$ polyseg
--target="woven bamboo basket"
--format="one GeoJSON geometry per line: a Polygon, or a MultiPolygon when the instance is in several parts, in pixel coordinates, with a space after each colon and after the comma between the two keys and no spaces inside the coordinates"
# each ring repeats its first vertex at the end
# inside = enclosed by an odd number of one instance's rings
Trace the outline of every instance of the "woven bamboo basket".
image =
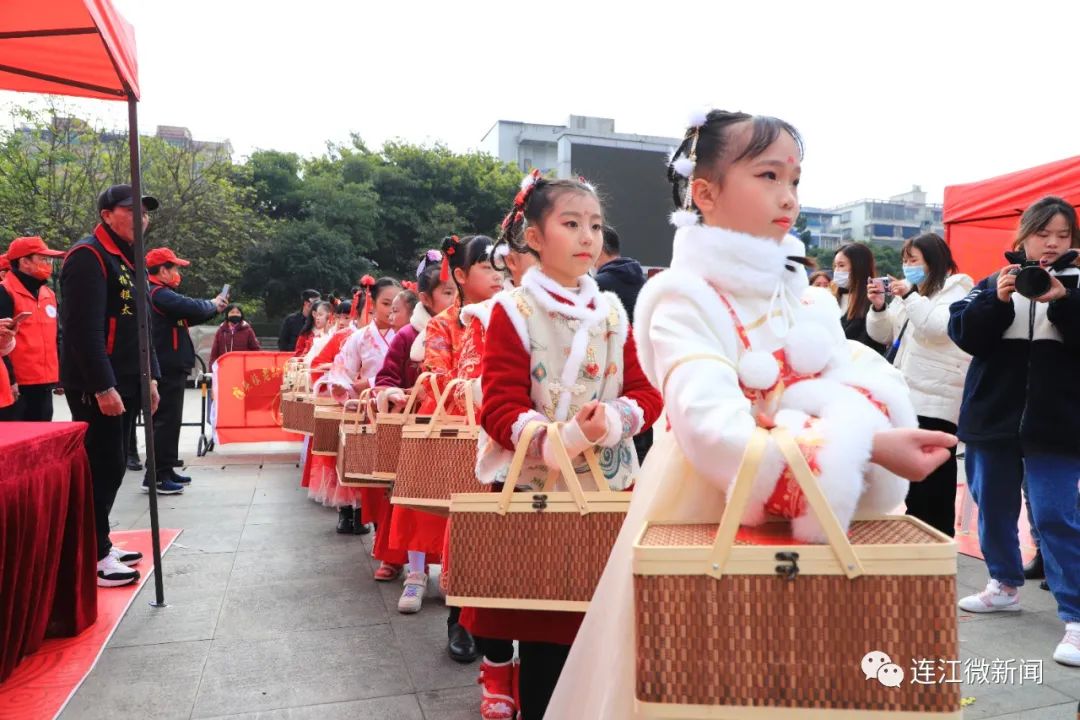
{"type": "Polygon", "coordinates": [[[533,435],[546,425],[535,421],[526,427],[517,446],[505,484],[500,492],[454,493],[450,507],[450,555],[455,559],[447,590],[447,604],[460,606],[586,612],[632,499],[630,493],[610,490],[592,449],[585,451],[589,478],[596,490],[585,490],[560,438],[558,424],[547,425],[548,435],[561,469],[550,477],[544,490],[534,491],[530,486],[521,491],[516,488],[533,435]],[[505,559],[511,555],[524,561],[527,573],[505,573],[505,559]],[[554,481],[560,476],[565,491],[554,481]]]}
{"type": "Polygon", "coordinates": [[[375,447],[375,434],[374,415],[371,403],[372,390],[363,390],[359,399],[349,401],[345,407],[356,407],[356,412],[350,416],[351,422],[343,422],[338,429],[339,484],[350,487],[368,487],[375,486],[385,488],[390,484],[380,481],[375,481],[371,474],[375,447]]]}
{"type": "Polygon", "coordinates": [[[759,429],[748,446],[732,495],[719,524],[646,523],[633,547],[636,643],[636,705],[641,718],[703,718],[791,719],[876,718],[962,718],[959,683],[913,683],[913,670],[923,659],[938,663],[959,660],[955,599],[956,545],[951,539],[913,517],[885,516],[857,519],[845,535],[790,433],[779,428],[772,433],[830,542],[819,546],[792,540],[788,522],[772,522],[756,528],[739,528],[769,433],[759,429]],[[904,677],[899,686],[889,686],[863,670],[863,660],[870,652],[886,654],[904,677]]]}
{"type": "Polygon", "coordinates": [[[283,377],[280,410],[282,429],[298,433],[303,431],[299,428],[306,426],[307,415],[311,409],[305,405],[303,397],[309,392],[310,378],[306,366],[300,358],[290,358],[287,362],[283,377]]]}
{"type": "Polygon", "coordinates": [[[398,469],[391,503],[443,515],[448,514],[452,493],[474,491],[477,485],[475,470],[480,429],[477,423],[470,380],[456,379],[448,382],[429,423],[403,426],[398,469]],[[452,392],[458,385],[465,385],[466,415],[464,419],[445,416],[445,407],[452,392]]]}
{"type": "Polygon", "coordinates": [[[380,407],[376,419],[376,448],[373,471],[373,476],[377,479],[392,483],[396,477],[400,450],[402,430],[406,425],[418,425],[430,422],[430,416],[423,416],[413,411],[419,398],[418,390],[425,383],[429,383],[434,396],[439,396],[435,373],[423,373],[418,377],[414,386],[409,392],[407,403],[402,413],[392,413],[380,407]]]}
{"type": "MultiPolygon", "coordinates": [[[[332,456],[338,454],[339,446],[339,429],[343,422],[356,419],[362,417],[362,410],[348,412],[348,404],[344,407],[334,404],[333,406],[317,405],[314,410],[314,429],[311,446],[313,455],[332,456]]],[[[356,401],[349,401],[352,405],[357,406],[356,401]]]]}

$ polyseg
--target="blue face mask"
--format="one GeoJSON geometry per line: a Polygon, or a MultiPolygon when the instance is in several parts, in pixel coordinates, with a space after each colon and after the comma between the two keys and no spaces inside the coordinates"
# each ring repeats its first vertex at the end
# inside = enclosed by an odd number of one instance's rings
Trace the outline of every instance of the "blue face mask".
{"type": "Polygon", "coordinates": [[[916,286],[922,283],[926,278],[926,271],[925,267],[921,265],[913,266],[904,265],[903,268],[903,273],[906,281],[912,286],[916,286]]]}

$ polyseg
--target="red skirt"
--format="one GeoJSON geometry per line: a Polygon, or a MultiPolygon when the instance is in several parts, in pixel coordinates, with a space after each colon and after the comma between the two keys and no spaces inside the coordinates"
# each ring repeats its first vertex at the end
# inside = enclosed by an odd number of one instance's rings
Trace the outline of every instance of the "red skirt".
{"type": "Polygon", "coordinates": [[[564,645],[572,645],[584,617],[585,613],[462,607],[460,622],[475,637],[530,642],[545,642],[564,645]]]}
{"type": "Polygon", "coordinates": [[[305,488],[309,487],[311,472],[311,457],[312,459],[310,437],[304,439],[302,454],[303,455],[301,487],[305,488]]]}
{"type": "Polygon", "coordinates": [[[443,545],[447,518],[401,506],[393,506],[391,525],[389,535],[389,547],[394,550],[423,552],[427,554],[429,563],[438,563],[443,545]]]}
{"type": "Polygon", "coordinates": [[[362,522],[372,522],[368,518],[372,518],[376,524],[376,533],[372,556],[381,562],[393,565],[405,565],[407,561],[407,554],[406,550],[391,549],[389,541],[392,522],[392,514],[394,506],[389,502],[389,491],[374,488],[364,488],[362,495],[362,522]]]}

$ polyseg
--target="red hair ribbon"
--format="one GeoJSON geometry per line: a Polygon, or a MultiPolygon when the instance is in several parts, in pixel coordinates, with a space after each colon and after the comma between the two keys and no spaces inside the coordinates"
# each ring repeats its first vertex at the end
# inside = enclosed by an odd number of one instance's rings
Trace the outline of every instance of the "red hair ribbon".
{"type": "Polygon", "coordinates": [[[458,236],[451,236],[443,255],[440,272],[440,282],[443,283],[450,281],[450,257],[456,253],[456,247],[460,242],[458,236]]]}
{"type": "Polygon", "coordinates": [[[416,293],[418,289],[418,285],[416,282],[408,281],[402,281],[402,285],[403,289],[416,293]]]}
{"type": "Polygon", "coordinates": [[[361,278],[360,283],[362,287],[361,292],[365,295],[364,305],[360,321],[361,326],[365,326],[370,322],[371,314],[373,307],[373,301],[371,289],[375,284],[375,280],[371,275],[366,275],[361,278]]]}

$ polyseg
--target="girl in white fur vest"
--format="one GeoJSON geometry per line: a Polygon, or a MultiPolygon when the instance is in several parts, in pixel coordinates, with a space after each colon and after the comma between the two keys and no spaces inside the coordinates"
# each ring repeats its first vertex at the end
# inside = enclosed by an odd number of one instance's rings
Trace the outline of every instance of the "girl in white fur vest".
{"type": "MultiPolygon", "coordinates": [[[[638,479],[631,508],[548,709],[547,718],[625,719],[634,717],[634,626],[631,547],[646,518],[688,522],[718,522],[748,441],[756,428],[785,428],[796,440],[844,528],[857,511],[888,512],[903,502],[909,479],[920,480],[948,458],[954,436],[919,430],[903,378],[875,352],[845,340],[834,299],[826,291],[808,286],[801,243],[788,233],[800,211],[797,194],[803,149],[796,130],[781,120],[715,110],[694,119],[668,171],[678,208],[672,219],[677,226],[671,269],[649,280],[638,299],[634,325],[642,340],[638,348],[644,374],[663,392],[668,423],[658,422],[656,442],[638,479]],[[602,679],[593,672],[601,650],[605,659],[602,679]]],[[[770,437],[743,523],[759,524],[771,514],[791,518],[793,535],[804,541],[823,542],[824,534],[789,475],[781,452],[770,437]]]]}

